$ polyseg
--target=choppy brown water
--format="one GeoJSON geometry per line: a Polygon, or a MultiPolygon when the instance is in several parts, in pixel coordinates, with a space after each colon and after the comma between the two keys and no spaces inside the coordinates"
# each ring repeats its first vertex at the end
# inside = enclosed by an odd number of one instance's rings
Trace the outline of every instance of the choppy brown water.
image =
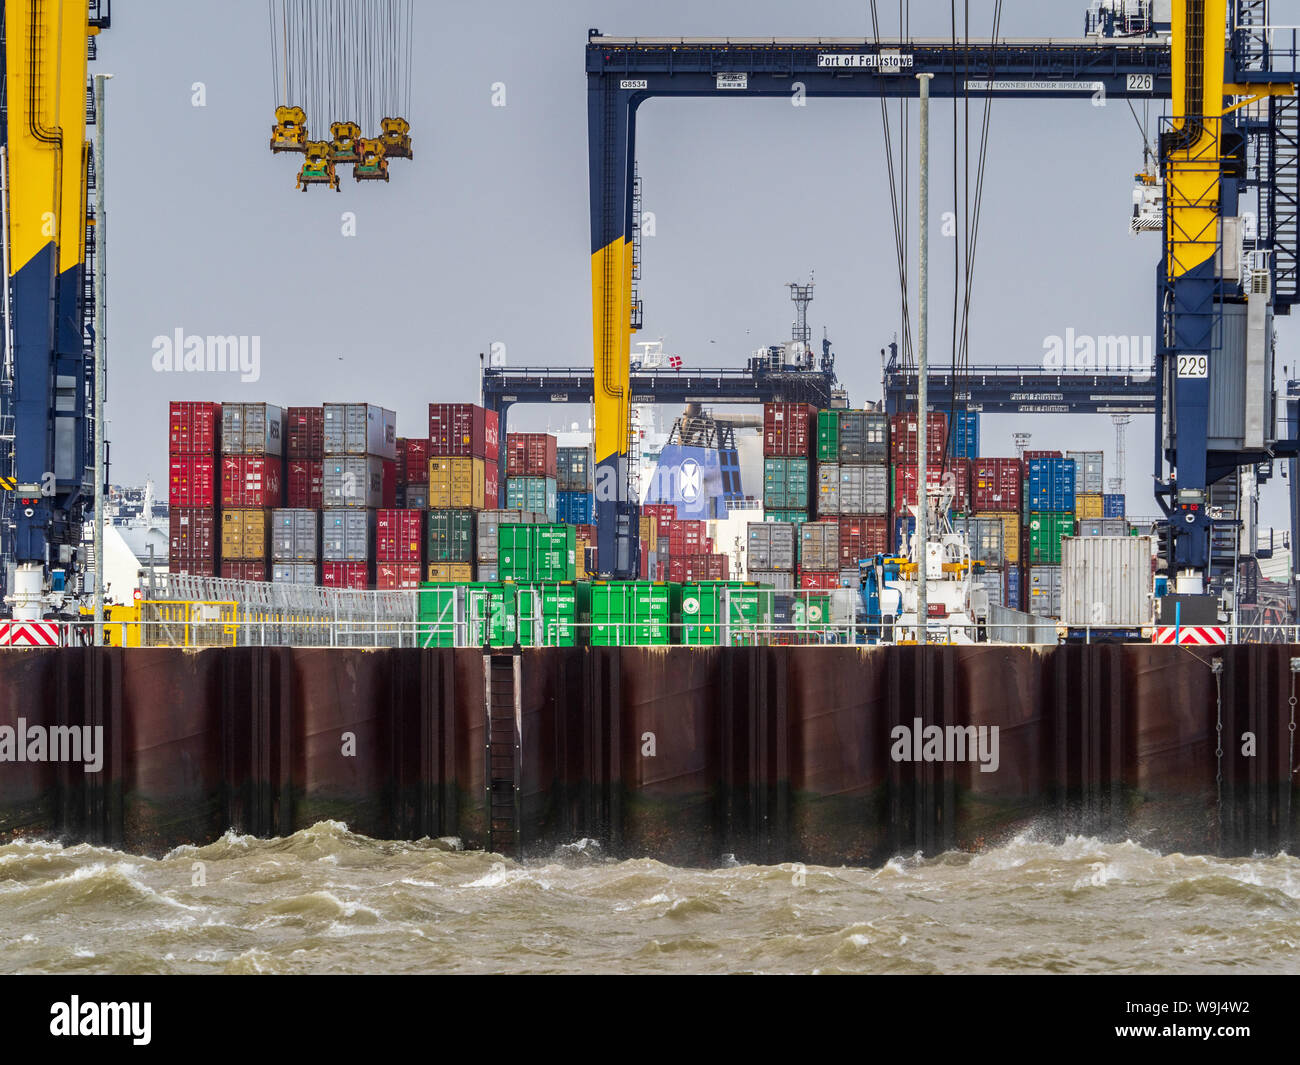
{"type": "Polygon", "coordinates": [[[0,971],[101,973],[414,972],[1294,972],[1300,964],[1300,859],[1288,856],[1231,860],[1153,852],[1133,843],[1105,844],[1084,837],[1053,846],[1026,835],[988,852],[894,861],[879,870],[765,865],[683,870],[648,860],[606,861],[590,843],[561,848],[551,859],[516,863],[488,853],[458,851],[456,841],[382,842],[353,834],[340,824],[325,821],[283,840],[228,835],[209,847],[181,847],[158,861],[94,847],[22,841],[0,847],[0,971]],[[195,862],[203,862],[206,884],[194,885],[195,862]]]}

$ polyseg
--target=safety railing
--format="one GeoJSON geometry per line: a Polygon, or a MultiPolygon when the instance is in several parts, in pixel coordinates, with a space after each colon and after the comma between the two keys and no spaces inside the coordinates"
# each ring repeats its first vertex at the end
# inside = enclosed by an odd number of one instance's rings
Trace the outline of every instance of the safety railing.
{"type": "MultiPolygon", "coordinates": [[[[105,622],[105,643],[129,648],[170,647],[188,649],[259,646],[357,648],[444,647],[464,648],[557,647],[865,646],[915,644],[910,632],[890,623],[858,622],[820,625],[766,624],[725,625],[649,622],[545,621],[520,643],[518,626],[495,627],[482,618],[443,622],[419,620],[344,623],[325,634],[316,620],[267,620],[242,618],[230,626],[221,619],[190,624],[166,616],[149,619],[105,622]]],[[[932,621],[927,630],[931,645],[1055,646],[1063,642],[1153,644],[1178,642],[1183,646],[1262,643],[1300,645],[1300,624],[1220,622],[1217,626],[1181,626],[1176,636],[1167,631],[1164,641],[1156,639],[1157,625],[1070,628],[1052,619],[1037,619],[1034,624],[983,622],[973,625],[932,621]]],[[[94,640],[94,624],[90,620],[59,623],[59,646],[89,646],[94,640]]]]}

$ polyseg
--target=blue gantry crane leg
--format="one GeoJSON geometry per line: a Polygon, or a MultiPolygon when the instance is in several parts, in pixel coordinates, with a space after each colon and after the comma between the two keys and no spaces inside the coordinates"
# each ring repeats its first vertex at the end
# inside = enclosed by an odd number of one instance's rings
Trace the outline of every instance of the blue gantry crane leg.
{"type": "Polygon", "coordinates": [[[95,247],[93,221],[86,203],[92,172],[86,130],[88,119],[87,70],[96,35],[110,24],[108,0],[52,0],[2,5],[5,104],[0,134],[5,173],[5,249],[8,268],[3,370],[0,391],[0,491],[9,492],[0,533],[6,570],[14,568],[14,583],[7,590],[15,619],[34,620],[51,608],[76,566],[83,519],[96,491],[92,471],[94,372],[86,264],[95,247]]]}

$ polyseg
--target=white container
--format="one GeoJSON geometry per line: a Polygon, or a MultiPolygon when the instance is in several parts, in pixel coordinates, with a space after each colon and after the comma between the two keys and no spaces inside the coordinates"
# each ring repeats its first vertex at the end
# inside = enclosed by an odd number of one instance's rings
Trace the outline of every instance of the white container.
{"type": "Polygon", "coordinates": [[[1062,542],[1061,618],[1069,628],[1134,628],[1152,624],[1154,608],[1154,538],[1149,536],[1089,536],[1064,538],[1062,542]]]}

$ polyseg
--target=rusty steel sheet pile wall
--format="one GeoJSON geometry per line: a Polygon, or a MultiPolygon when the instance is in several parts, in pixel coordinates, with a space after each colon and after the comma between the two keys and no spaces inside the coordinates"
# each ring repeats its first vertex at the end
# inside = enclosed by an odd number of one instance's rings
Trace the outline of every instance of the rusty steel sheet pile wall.
{"type": "Polygon", "coordinates": [[[374,838],[453,837],[515,857],[550,856],[559,845],[592,838],[610,855],[705,866],[721,861],[880,864],[894,855],[976,849],[1029,829],[1056,840],[1072,834],[1136,840],[1159,850],[1232,854],[1275,853],[1297,840],[1292,649],[1276,645],[1189,649],[1137,645],[999,647],[701,647],[551,648],[493,652],[494,667],[475,649],[28,649],[0,651],[0,839],[21,836],[85,840],[149,854],[217,839],[225,831],[282,836],[329,818],[374,838]],[[3,745],[22,719],[26,726],[103,728],[103,766],[94,774],[69,761],[14,761],[3,745]],[[917,720],[970,742],[936,761],[908,739],[917,720]],[[993,750],[977,746],[976,735],[996,736],[997,771],[981,771],[993,750]]]}

